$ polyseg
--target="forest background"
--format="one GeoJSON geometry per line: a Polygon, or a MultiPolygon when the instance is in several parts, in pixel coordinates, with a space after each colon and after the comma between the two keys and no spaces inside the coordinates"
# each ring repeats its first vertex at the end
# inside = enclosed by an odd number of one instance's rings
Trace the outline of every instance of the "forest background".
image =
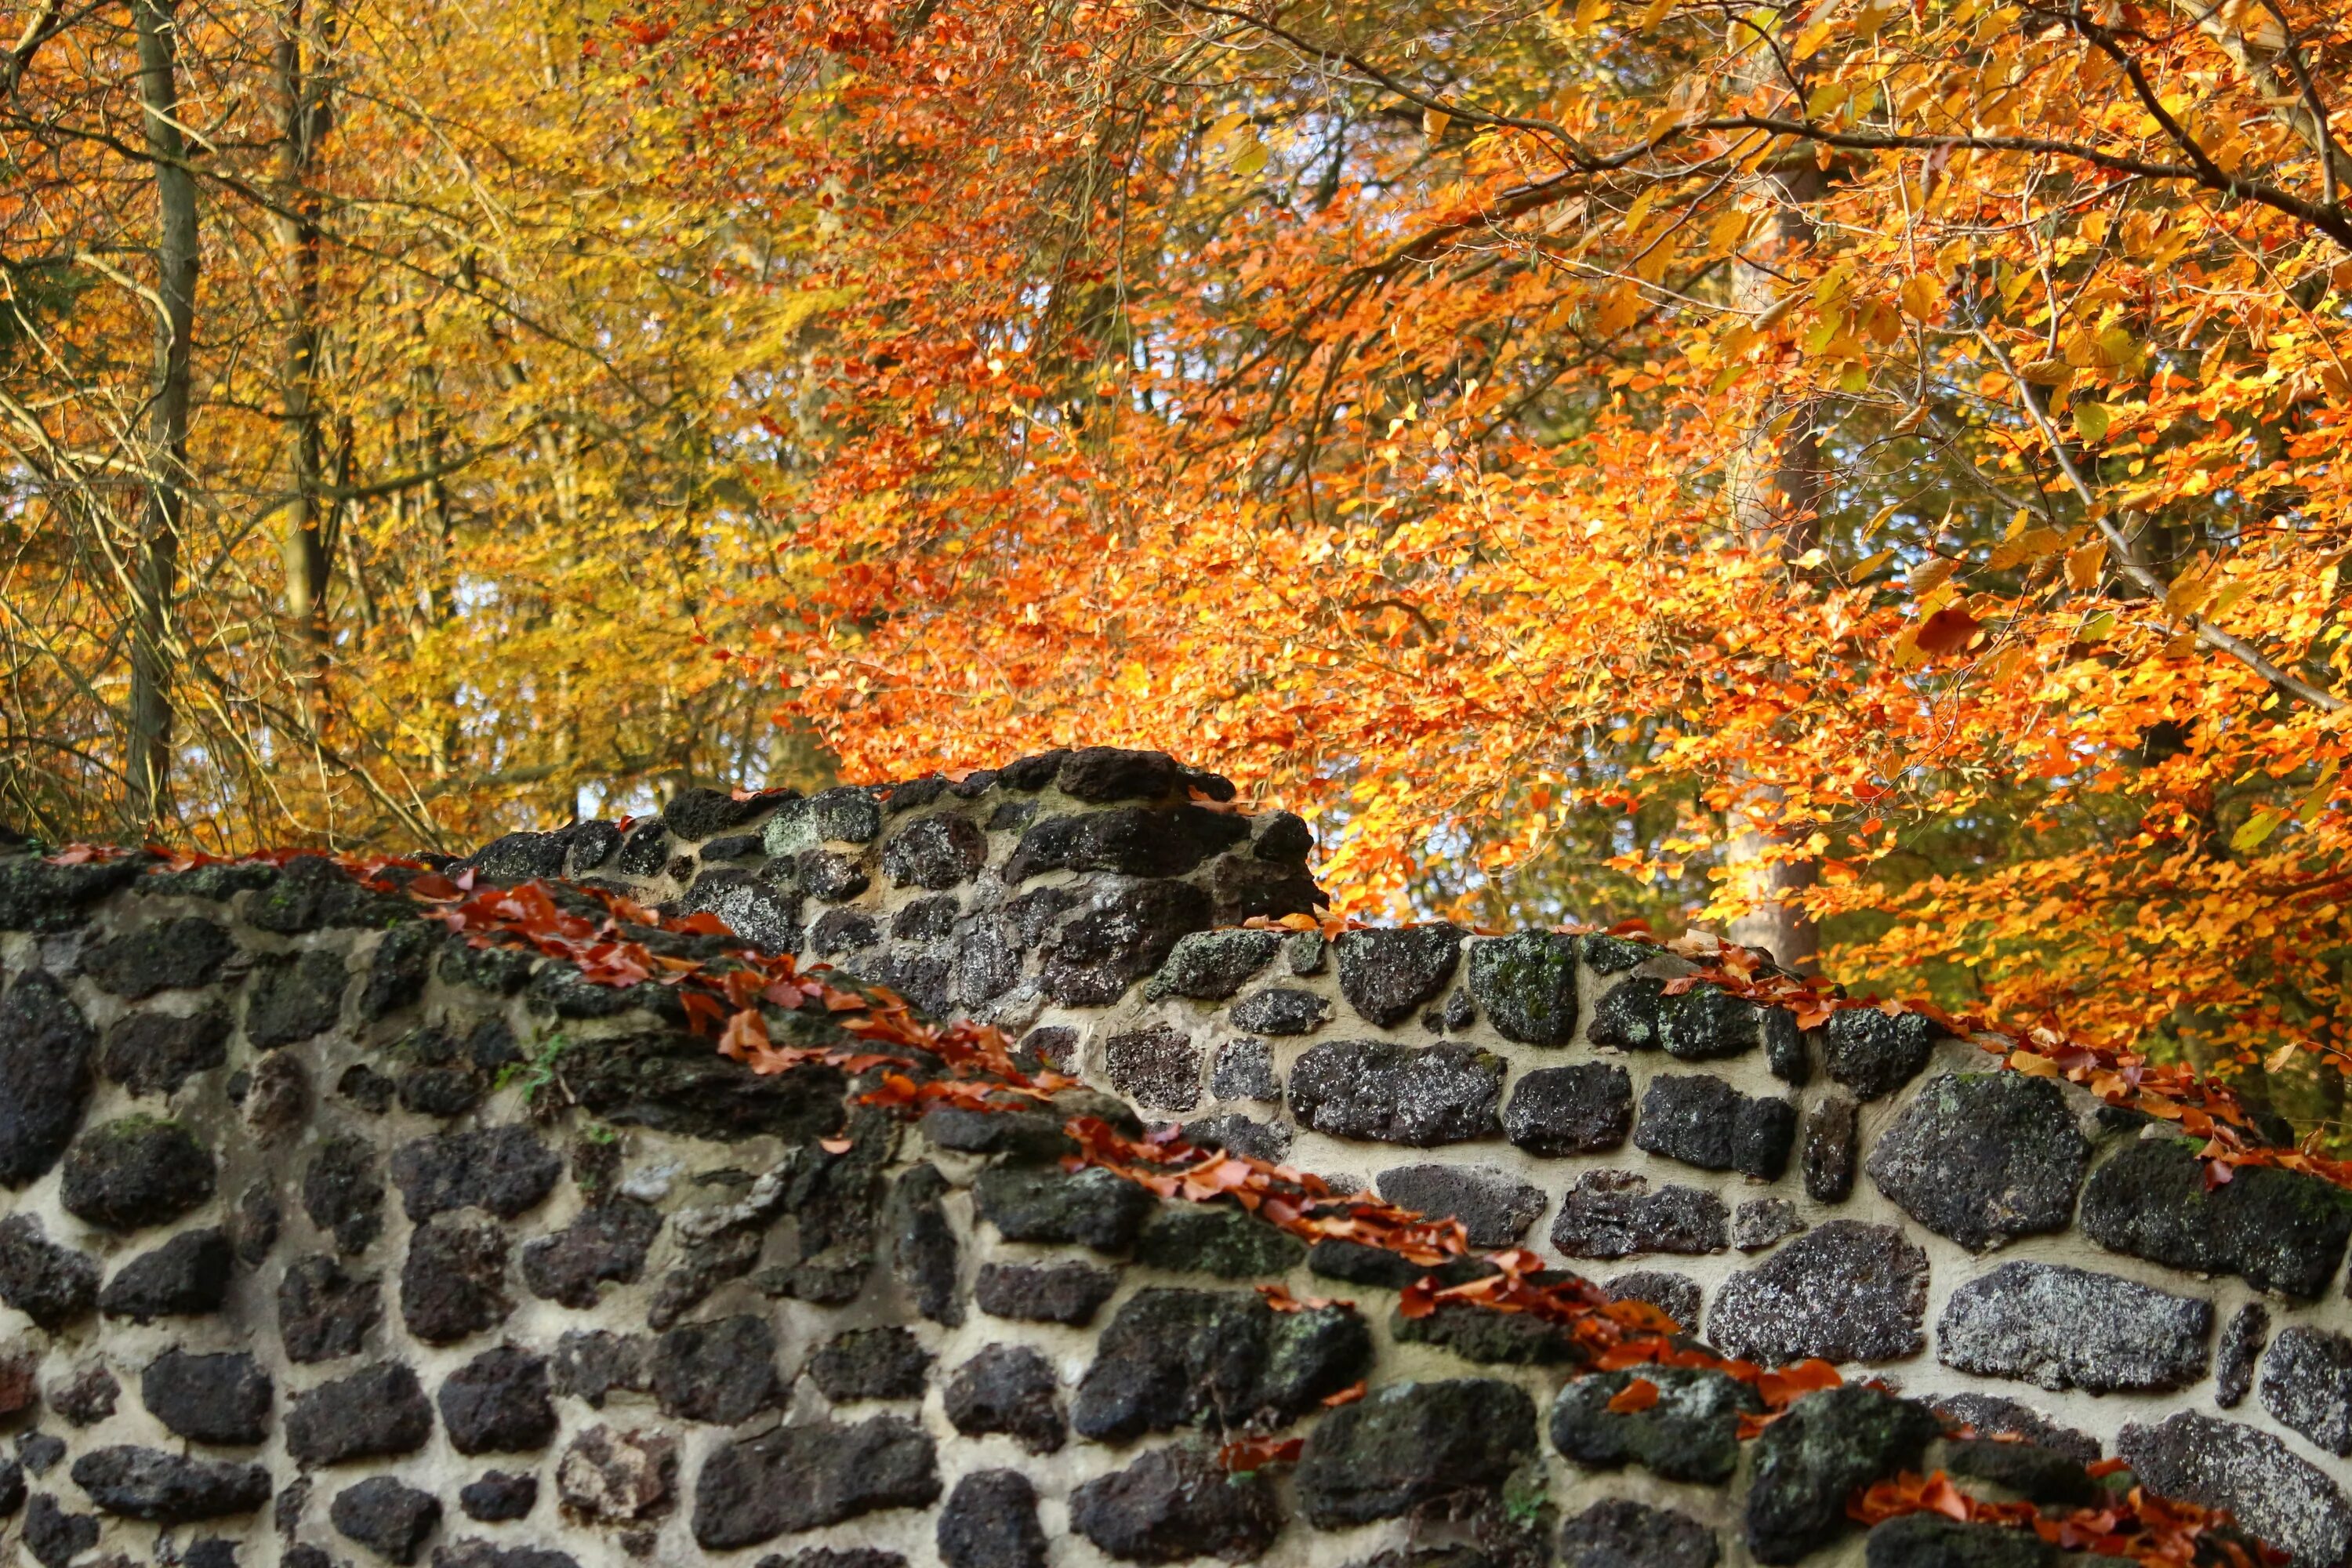
{"type": "Polygon", "coordinates": [[[0,38],[0,820],[44,838],[461,848],[503,831],[650,808],[685,782],[748,790],[979,766],[1055,743],[1162,746],[1313,819],[1343,912],[1716,925],[1847,983],[2197,1064],[2337,1148],[2352,1006],[2346,433],[2352,413],[2352,162],[2339,135],[2352,19],[2331,0],[1811,0],[1805,4],[910,0],[906,4],[404,0],[10,0],[0,38]]]}

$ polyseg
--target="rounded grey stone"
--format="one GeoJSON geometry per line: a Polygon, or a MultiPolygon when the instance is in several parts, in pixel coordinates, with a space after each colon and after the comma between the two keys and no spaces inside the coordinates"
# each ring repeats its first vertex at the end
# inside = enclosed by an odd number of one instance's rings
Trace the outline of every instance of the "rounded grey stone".
{"type": "Polygon", "coordinates": [[[1468,989],[1471,995],[1503,1037],[1515,1042],[1549,1046],[1565,1045],[1573,1038],[1579,1023],[1578,983],[1580,942],[1574,936],[1528,931],[1509,937],[1475,941],[1469,947],[1468,989]]]}
{"type": "Polygon", "coordinates": [[[2072,1219],[2076,1192],[2092,1152],[2056,1082],[2011,1071],[1941,1075],[1927,1083],[1877,1140],[1864,1167],[1882,1194],[1921,1223],[1967,1247],[1979,1249],[2016,1237],[2063,1230],[2072,1219]]]}
{"type": "Polygon", "coordinates": [[[1381,1195],[1389,1202],[1433,1218],[1460,1220],[1471,1245],[1482,1247],[1513,1247],[1547,1205],[1544,1193],[1497,1167],[1488,1165],[1429,1163],[1395,1167],[1381,1172],[1375,1182],[1381,1195]]]}
{"type": "Polygon", "coordinates": [[[1674,1510],[1654,1507],[1622,1499],[1610,1499],[1595,1503],[1563,1524],[1559,1543],[1562,1568],[1716,1568],[1721,1550],[1714,1532],[1696,1519],[1674,1510]]]}
{"type": "Polygon", "coordinates": [[[1501,1058],[1465,1044],[1447,1043],[1418,1049],[1376,1040],[1336,1040],[1311,1047],[1293,1065],[1288,1093],[1294,1115],[1307,1127],[1331,1135],[1424,1147],[1490,1136],[1499,1129],[1497,1111],[1506,1068],[1501,1058]]]}
{"type": "Polygon", "coordinates": [[[2333,1331],[2295,1324],[2280,1331],[2262,1363],[2260,1396],[2263,1408],[2284,1425],[2338,1458],[2352,1454],[2352,1340],[2333,1331]]]}
{"type": "Polygon", "coordinates": [[[1835,1219],[1782,1246],[1758,1268],[1735,1273],[1717,1291],[1707,1321],[1708,1341],[1728,1354],[1774,1366],[1815,1356],[1832,1362],[1885,1362],[1911,1355],[1922,1348],[1928,1271],[1926,1253],[1891,1227],[1835,1219]]]}
{"type": "Polygon", "coordinates": [[[2053,1392],[2077,1386],[2096,1392],[2168,1391],[2186,1386],[2204,1376],[2213,1312],[2210,1301],[2168,1293],[2128,1279],[2061,1265],[2015,1260],[1957,1288],[1937,1321],[1937,1357],[1944,1364],[1978,1374],[2030,1381],[2053,1392]]]}
{"type": "Polygon", "coordinates": [[[1228,1016],[1234,1026],[1257,1034],[1276,1037],[1295,1037],[1312,1033],[1328,1020],[1330,1009],[1323,998],[1309,991],[1283,987],[1272,987],[1257,991],[1234,1005],[1228,1016]]]}
{"type": "Polygon", "coordinates": [[[1457,965],[1464,932],[1454,925],[1435,924],[1391,930],[1363,930],[1346,932],[1336,941],[1340,990],[1352,1007],[1370,1023],[1383,1027],[1399,1023],[1442,993],[1457,965]]]}
{"type": "Polygon", "coordinates": [[[1550,1233],[1554,1247],[1571,1258],[1617,1258],[1652,1252],[1697,1256],[1722,1250],[1727,1243],[1728,1213],[1720,1199],[1711,1193],[1668,1184],[1653,1191],[1647,1178],[1627,1171],[1603,1170],[1586,1172],[1565,1195],[1550,1233]]]}
{"type": "Polygon", "coordinates": [[[2143,1484],[2161,1494],[2209,1507],[2227,1508],[2257,1538],[2292,1553],[2297,1568],[2333,1568],[2352,1546],[2352,1505],[2327,1475],[2293,1452],[2282,1439],[2241,1424],[2192,1412],[2179,1412],[2155,1425],[2126,1425],[2117,1441],[2117,1452],[2143,1484]]]}
{"type": "Polygon", "coordinates": [[[1271,963],[1283,939],[1269,931],[1240,930],[1188,933],[1178,941],[1147,987],[1148,1000],[1171,994],[1202,1001],[1221,1001],[1234,994],[1244,984],[1271,963]]]}
{"type": "Polygon", "coordinates": [[[1633,1111],[1630,1073],[1615,1063],[1593,1062],[1532,1069],[1517,1076],[1502,1116],[1503,1131],[1514,1144],[1532,1153],[1550,1157],[1601,1152],[1622,1146],[1633,1128],[1633,1111]]]}
{"type": "Polygon", "coordinates": [[[1186,1034],[1161,1024],[1109,1037],[1104,1047],[1104,1069],[1115,1089],[1148,1109],[1179,1111],[1190,1110],[1201,1097],[1202,1054],[1186,1034]]]}

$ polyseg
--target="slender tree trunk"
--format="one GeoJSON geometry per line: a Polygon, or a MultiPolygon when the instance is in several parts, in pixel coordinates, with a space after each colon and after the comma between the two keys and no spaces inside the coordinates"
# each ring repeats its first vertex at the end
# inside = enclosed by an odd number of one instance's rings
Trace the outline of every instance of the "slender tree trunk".
{"type": "Polygon", "coordinates": [[[176,32],[167,0],[132,0],[145,145],[152,163],[159,211],[157,265],[158,312],[149,416],[146,487],[132,584],[131,677],[126,727],[127,807],[132,827],[143,830],[159,824],[170,810],[175,658],[172,628],[186,496],[194,316],[199,262],[196,193],[180,126],[176,75],[176,32]]]}
{"type": "Polygon", "coordinates": [[[273,221],[287,280],[280,347],[280,392],[288,437],[288,489],[280,538],[287,613],[300,646],[299,679],[316,722],[322,718],[330,654],[327,596],[331,564],[327,531],[331,508],[325,500],[322,421],[316,399],[320,241],[318,202],[311,178],[320,142],[329,123],[326,99],[315,56],[303,0],[286,0],[273,60],[279,101],[278,181],[282,211],[273,221]]]}

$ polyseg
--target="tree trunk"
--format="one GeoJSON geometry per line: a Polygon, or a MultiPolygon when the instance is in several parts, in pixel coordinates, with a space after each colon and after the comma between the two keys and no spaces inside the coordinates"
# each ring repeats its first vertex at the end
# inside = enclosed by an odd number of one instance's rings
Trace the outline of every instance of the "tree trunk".
{"type": "Polygon", "coordinates": [[[131,674],[125,737],[129,816],[134,830],[158,826],[170,810],[175,657],[172,628],[186,495],[194,315],[199,261],[196,193],[180,126],[174,23],[166,0],[132,0],[145,146],[152,163],[159,211],[155,348],[150,397],[146,483],[132,585],[131,674]]]}
{"type": "Polygon", "coordinates": [[[304,0],[287,0],[272,59],[279,101],[278,163],[280,211],[273,221],[286,279],[279,363],[280,393],[288,439],[288,489],[280,537],[287,614],[299,645],[298,678],[316,723],[322,716],[330,653],[327,595],[331,563],[327,529],[331,509],[324,500],[322,424],[316,399],[320,237],[317,198],[310,181],[318,148],[328,124],[326,96],[319,74],[305,16],[304,0]]]}

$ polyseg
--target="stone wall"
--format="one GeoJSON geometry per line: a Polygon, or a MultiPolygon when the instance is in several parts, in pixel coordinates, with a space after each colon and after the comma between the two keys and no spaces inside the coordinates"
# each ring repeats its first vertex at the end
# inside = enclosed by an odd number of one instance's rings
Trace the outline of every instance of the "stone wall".
{"type": "MultiPolygon", "coordinates": [[[[1059,1117],[934,1110],[916,1127],[844,1103],[854,1085],[832,1067],[760,1079],[717,1056],[660,985],[594,986],[564,963],[464,942],[320,860],[164,870],[139,858],[62,867],[19,854],[0,873],[0,1560],[224,1568],[432,1561],[439,1568],[732,1563],[772,1568],[1063,1568],[1111,1562],[1697,1568],[1853,1553],[1848,1493],[1883,1475],[1944,1468],[1977,1495],[2069,1505],[2104,1495],[2083,1462],[2112,1454],[2167,1494],[2223,1507],[2310,1568],[2344,1561],[2352,1537],[2352,1348],[2342,1275],[2352,1203],[2312,1178],[2252,1166],[2213,1190],[2174,1129],[2018,1072],[1915,1016],[1847,1011],[1821,1031],[1707,987],[1668,994],[1681,960],[1601,936],[1476,937],[1443,926],[1322,935],[1230,927],[1314,908],[1303,823],[1229,811],[1230,786],[1151,754],[1083,751],[964,779],[743,802],[694,791],[654,820],[501,839],[457,868],[604,886],[898,988],[923,1009],[990,1020],[1091,1087],[1058,1108],[1160,1122],[1461,1222],[1482,1247],[1519,1244],[1766,1363],[1824,1356],[1860,1384],[1808,1397],[1750,1442],[1735,1437],[1754,1391],[1714,1371],[1651,1369],[1654,1406],[1612,1411],[1634,1373],[1580,1373],[1571,1340],[1535,1319],[1454,1306],[1410,1321],[1394,1309],[1419,1268],[1344,1240],[1307,1245],[1225,1206],[1163,1203],[1105,1171],[1064,1174],[1059,1117]],[[1299,1462],[1229,1477],[1219,1443],[1251,1434],[1306,1436],[1299,1462]],[[1251,1287],[1276,1282],[1307,1308],[1279,1311],[1251,1287]]],[[[1868,1533],[1870,1568],[2032,1568],[2055,1559],[2032,1535],[1911,1518],[1868,1533]]],[[[724,941],[641,930],[650,947],[692,959],[724,941]]],[[[799,1014],[778,1021],[814,1041],[839,1032],[799,1014]]]]}

